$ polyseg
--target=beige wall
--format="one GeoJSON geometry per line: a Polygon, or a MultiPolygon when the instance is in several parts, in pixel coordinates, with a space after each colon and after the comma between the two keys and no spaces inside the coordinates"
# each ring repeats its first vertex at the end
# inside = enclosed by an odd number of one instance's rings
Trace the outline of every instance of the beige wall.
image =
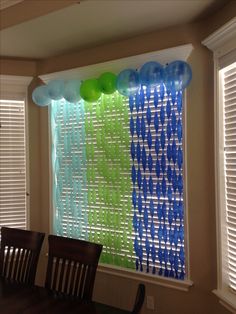
{"type": "Polygon", "coordinates": [[[37,64],[36,60],[13,59],[11,58],[1,58],[0,56],[0,74],[7,75],[26,76],[36,76],[37,72],[37,64]]]}
{"type": "MultiPolygon", "coordinates": [[[[119,42],[72,54],[49,59],[38,62],[38,73],[42,74],[100,62],[151,51],[162,49],[192,42],[194,49],[189,59],[193,72],[193,79],[187,91],[187,127],[186,131],[187,137],[187,150],[188,200],[189,236],[191,280],[195,283],[189,292],[183,292],[146,283],[147,294],[155,297],[156,309],[155,313],[208,314],[228,313],[218,302],[217,298],[211,292],[216,286],[217,279],[216,272],[216,240],[215,219],[214,184],[213,111],[213,71],[212,54],[201,45],[201,40],[236,14],[236,5],[234,1],[218,15],[200,23],[169,29],[119,42]]],[[[29,131],[30,165],[30,195],[31,228],[49,233],[49,195],[48,130],[47,109],[37,107],[29,100],[29,131]]],[[[98,273],[95,286],[94,299],[126,308],[131,308],[134,300],[137,282],[129,279],[98,273]]],[[[40,269],[36,281],[42,285],[45,274],[46,260],[45,254],[41,254],[40,269]]],[[[154,313],[144,308],[142,314],[154,313]]],[[[46,253],[46,242],[43,249],[46,253]]],[[[33,82],[31,90],[36,82],[33,82]]]]}

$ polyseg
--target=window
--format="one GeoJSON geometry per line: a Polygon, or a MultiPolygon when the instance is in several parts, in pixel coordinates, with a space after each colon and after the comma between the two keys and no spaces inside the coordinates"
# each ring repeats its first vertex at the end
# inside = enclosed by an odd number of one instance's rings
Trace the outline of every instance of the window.
{"type": "Polygon", "coordinates": [[[102,96],[101,101],[91,104],[82,101],[78,104],[72,105],[62,100],[52,103],[54,157],[55,164],[54,171],[55,205],[56,209],[55,226],[56,233],[102,243],[104,245],[101,262],[124,267],[130,267],[142,271],[183,279],[185,274],[184,251],[183,172],[182,129],[182,96],[181,92],[171,99],[165,95],[165,100],[161,100],[160,92],[151,92],[149,101],[145,100],[141,90],[136,99],[122,97],[117,93],[112,96],[102,96]]]}
{"type": "Polygon", "coordinates": [[[0,100],[0,152],[1,150],[0,159],[0,225],[3,226],[21,228],[25,229],[27,224],[26,205],[26,157],[25,134],[25,101],[7,100],[0,100]]]}
{"type": "Polygon", "coordinates": [[[27,205],[28,201],[27,192],[27,162],[26,127],[26,106],[25,99],[27,94],[26,89],[31,79],[30,77],[20,77],[16,76],[0,75],[0,90],[1,94],[0,105],[0,227],[5,226],[26,229],[28,225],[28,220],[27,205]]]}
{"type": "MultiPolygon", "coordinates": [[[[132,273],[147,274],[149,282],[156,278],[166,278],[177,279],[183,286],[191,284],[188,278],[186,242],[185,210],[184,155],[184,132],[183,97],[182,92],[170,93],[164,85],[150,89],[141,88],[135,96],[128,98],[116,92],[111,95],[103,95],[97,102],[87,103],[82,100],[78,103],[72,104],[63,99],[52,101],[50,107],[51,137],[53,232],[57,234],[102,243],[104,248],[100,260],[102,272],[107,266],[111,273],[114,269],[132,273]]],[[[49,81],[53,77],[41,77],[45,81],[49,81]]],[[[170,286],[177,286],[172,279],[170,286]]],[[[174,61],[176,57],[174,53],[170,60],[174,61]]]]}
{"type": "Polygon", "coordinates": [[[206,39],[203,43],[214,52],[215,74],[215,96],[215,147],[216,179],[217,230],[218,256],[218,287],[214,292],[220,299],[220,303],[234,313],[236,309],[236,188],[235,170],[236,166],[235,134],[236,128],[236,32],[236,20],[235,18],[206,39]]]}

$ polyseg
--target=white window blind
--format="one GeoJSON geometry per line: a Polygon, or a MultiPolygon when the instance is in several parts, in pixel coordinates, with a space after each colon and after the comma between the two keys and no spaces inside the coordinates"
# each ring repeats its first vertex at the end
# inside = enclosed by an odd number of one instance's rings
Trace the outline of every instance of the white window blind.
{"type": "Polygon", "coordinates": [[[224,162],[225,184],[226,217],[227,237],[227,249],[228,257],[227,255],[229,283],[230,288],[236,291],[236,62],[222,70],[223,90],[224,121],[224,162]]]}
{"type": "Polygon", "coordinates": [[[25,129],[25,101],[4,100],[0,100],[0,227],[5,226],[25,229],[27,221],[26,216],[26,152],[25,129]]]}

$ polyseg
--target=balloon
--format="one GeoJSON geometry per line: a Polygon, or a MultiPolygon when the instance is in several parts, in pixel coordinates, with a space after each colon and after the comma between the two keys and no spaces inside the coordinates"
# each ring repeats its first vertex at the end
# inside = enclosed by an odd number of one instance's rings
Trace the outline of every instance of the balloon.
{"type": "Polygon", "coordinates": [[[99,83],[97,79],[87,79],[81,83],[80,90],[80,95],[85,101],[90,102],[94,102],[98,100],[100,98],[101,94],[99,83]]]}
{"type": "Polygon", "coordinates": [[[99,82],[100,88],[102,93],[107,94],[111,94],[115,92],[116,90],[116,75],[110,72],[105,72],[100,76],[98,80],[99,82]]]}
{"type": "Polygon", "coordinates": [[[64,81],[62,80],[53,80],[48,83],[48,89],[50,98],[54,100],[58,100],[62,98],[63,96],[65,85],[64,81]]]}
{"type": "Polygon", "coordinates": [[[121,94],[126,96],[130,96],[136,93],[140,87],[140,82],[139,73],[136,71],[132,69],[126,69],[119,73],[118,78],[117,76],[117,81],[116,86],[117,84],[117,89],[121,94]]]}
{"type": "Polygon", "coordinates": [[[70,80],[65,83],[65,86],[63,96],[67,101],[71,103],[75,103],[79,101],[80,99],[80,84],[81,84],[79,80],[70,80]]]}
{"type": "Polygon", "coordinates": [[[150,61],[152,62],[148,62],[143,65],[140,70],[140,76],[141,84],[145,86],[155,87],[155,86],[160,84],[163,82],[164,76],[164,70],[163,66],[159,63],[154,61],[150,61]]]}
{"type": "Polygon", "coordinates": [[[177,91],[182,90],[187,87],[191,80],[192,76],[192,72],[191,68],[186,62],[182,61],[174,61],[167,65],[165,69],[165,83],[168,91],[169,90],[173,90],[177,91]]]}
{"type": "Polygon", "coordinates": [[[43,107],[49,105],[51,102],[51,100],[48,93],[48,86],[44,85],[38,87],[36,87],[33,92],[32,94],[32,98],[35,104],[36,104],[43,107]]]}

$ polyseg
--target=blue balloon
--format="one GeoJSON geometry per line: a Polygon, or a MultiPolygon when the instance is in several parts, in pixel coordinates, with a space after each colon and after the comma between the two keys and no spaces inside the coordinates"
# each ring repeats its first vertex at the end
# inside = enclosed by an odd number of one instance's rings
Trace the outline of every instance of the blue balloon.
{"type": "Polygon", "coordinates": [[[78,80],[70,80],[65,83],[65,86],[63,96],[67,101],[71,103],[75,103],[79,101],[81,97],[80,96],[80,86],[81,82],[78,80]]]}
{"type": "Polygon", "coordinates": [[[165,82],[167,90],[168,91],[177,91],[182,90],[187,87],[190,82],[192,78],[192,72],[191,68],[186,62],[182,61],[174,61],[167,65],[165,69],[165,82]]]}
{"type": "Polygon", "coordinates": [[[164,77],[164,70],[163,66],[160,63],[153,61],[149,62],[148,62],[143,65],[140,70],[140,76],[141,84],[145,86],[154,87],[163,83],[164,77]]]}
{"type": "Polygon", "coordinates": [[[140,82],[139,73],[136,71],[132,69],[126,69],[119,73],[118,77],[117,78],[117,89],[121,95],[128,96],[134,95],[139,89],[140,87],[140,82]]]}
{"type": "Polygon", "coordinates": [[[50,98],[54,100],[58,100],[62,98],[64,93],[65,85],[64,81],[62,80],[53,80],[48,83],[48,90],[50,98]]]}
{"type": "Polygon", "coordinates": [[[51,102],[51,98],[49,97],[48,90],[48,86],[44,85],[38,87],[36,87],[33,92],[32,94],[32,98],[35,104],[37,104],[39,106],[46,106],[50,104],[51,102]]]}

